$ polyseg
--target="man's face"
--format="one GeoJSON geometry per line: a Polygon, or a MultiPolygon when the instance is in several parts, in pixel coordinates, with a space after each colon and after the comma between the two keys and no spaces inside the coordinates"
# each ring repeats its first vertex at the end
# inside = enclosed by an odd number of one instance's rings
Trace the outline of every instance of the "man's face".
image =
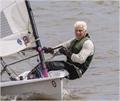
{"type": "Polygon", "coordinates": [[[77,39],[78,37],[80,39],[86,35],[86,31],[84,30],[82,30],[84,29],[80,27],[76,27],[75,30],[75,34],[77,39]]]}

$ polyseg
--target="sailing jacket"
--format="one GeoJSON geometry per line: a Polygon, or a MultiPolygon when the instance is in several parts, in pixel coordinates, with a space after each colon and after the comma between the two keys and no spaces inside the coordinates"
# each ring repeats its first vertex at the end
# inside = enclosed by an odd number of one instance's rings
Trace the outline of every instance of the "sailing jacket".
{"type": "Polygon", "coordinates": [[[59,44],[66,48],[72,53],[71,58],[72,59],[67,58],[67,62],[68,62],[75,65],[77,67],[81,70],[82,74],[86,71],[92,59],[94,52],[94,47],[93,43],[90,39],[89,35],[87,34],[86,36],[81,39],[77,39],[75,38],[61,44],[59,44]]]}

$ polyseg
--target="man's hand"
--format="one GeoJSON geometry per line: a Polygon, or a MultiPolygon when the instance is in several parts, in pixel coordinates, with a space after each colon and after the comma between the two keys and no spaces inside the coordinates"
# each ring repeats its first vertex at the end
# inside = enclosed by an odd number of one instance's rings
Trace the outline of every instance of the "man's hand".
{"type": "Polygon", "coordinates": [[[69,58],[71,58],[72,53],[64,47],[60,48],[59,51],[60,53],[65,55],[69,58]]]}
{"type": "Polygon", "coordinates": [[[49,53],[53,54],[54,53],[54,49],[50,47],[43,47],[42,50],[44,50],[45,53],[49,53]]]}

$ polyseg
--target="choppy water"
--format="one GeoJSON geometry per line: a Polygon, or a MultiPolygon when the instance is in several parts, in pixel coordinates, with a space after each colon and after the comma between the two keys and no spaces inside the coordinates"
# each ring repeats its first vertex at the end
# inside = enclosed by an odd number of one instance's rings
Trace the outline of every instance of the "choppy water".
{"type": "Polygon", "coordinates": [[[83,20],[87,22],[88,26],[88,31],[95,45],[95,55],[91,65],[87,71],[83,76],[81,79],[79,79],[72,81],[66,81],[64,87],[70,92],[66,98],[64,99],[76,99],[82,101],[118,101],[119,89],[119,73],[118,75],[119,69],[119,46],[118,48],[119,40],[119,31],[118,27],[119,23],[119,15],[118,13],[119,5],[118,1],[106,1],[108,0],[102,1],[53,1],[39,1],[35,0],[37,1],[32,1],[32,5],[36,22],[41,41],[44,46],[54,46],[69,39],[73,37],[74,35],[73,25],[75,21],[79,20],[83,20]]]}

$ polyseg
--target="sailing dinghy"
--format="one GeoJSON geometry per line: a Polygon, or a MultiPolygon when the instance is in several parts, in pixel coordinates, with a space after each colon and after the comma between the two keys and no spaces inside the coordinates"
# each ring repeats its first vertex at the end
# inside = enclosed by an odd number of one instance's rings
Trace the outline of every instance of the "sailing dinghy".
{"type": "MultiPolygon", "coordinates": [[[[9,81],[7,81],[1,82],[1,94],[2,96],[11,95],[19,95],[29,93],[37,93],[50,97],[49,99],[63,99],[63,79],[65,78],[66,74],[64,71],[54,71],[54,72],[51,77],[50,75],[47,71],[47,69],[45,66],[45,61],[43,51],[36,51],[37,53],[33,55],[20,60],[9,63],[7,63],[3,58],[10,57],[15,54],[19,53],[26,52],[26,50],[33,49],[31,48],[35,47],[39,49],[42,49],[39,37],[35,23],[32,10],[30,4],[30,2],[26,0],[3,0],[1,1],[2,7],[0,8],[1,14],[1,27],[0,46],[0,52],[1,72],[1,77],[4,72],[5,72],[8,74],[11,80],[9,81]],[[36,56],[39,57],[39,61],[42,66],[41,67],[41,78],[29,79],[29,80],[24,78],[23,80],[17,80],[13,77],[12,76],[9,70],[9,66],[11,66],[17,64],[21,65],[20,61],[21,62],[31,58],[36,57],[36,56]],[[4,22],[5,20],[6,22],[6,23],[4,22]],[[8,27],[5,26],[7,25],[8,27]],[[6,29],[5,31],[3,30],[6,29]]],[[[30,71],[22,73],[19,76],[29,72],[30,71]]]]}

